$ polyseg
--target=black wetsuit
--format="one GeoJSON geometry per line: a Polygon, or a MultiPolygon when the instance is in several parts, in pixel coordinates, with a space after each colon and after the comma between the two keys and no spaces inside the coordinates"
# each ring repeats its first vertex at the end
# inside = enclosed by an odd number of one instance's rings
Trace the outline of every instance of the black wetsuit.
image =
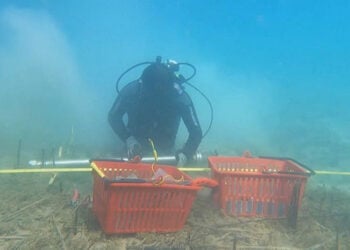
{"type": "Polygon", "coordinates": [[[184,91],[179,91],[175,90],[165,95],[158,95],[153,92],[146,89],[140,79],[129,84],[121,90],[109,113],[109,121],[115,133],[116,133],[124,143],[129,136],[134,136],[142,146],[144,155],[151,152],[150,144],[148,138],[152,139],[159,154],[170,154],[174,153],[174,145],[181,119],[182,119],[189,133],[188,139],[180,151],[184,153],[189,159],[193,156],[201,141],[202,137],[202,131],[190,96],[184,91]],[[127,114],[127,120],[123,120],[124,114],[127,114]]]}

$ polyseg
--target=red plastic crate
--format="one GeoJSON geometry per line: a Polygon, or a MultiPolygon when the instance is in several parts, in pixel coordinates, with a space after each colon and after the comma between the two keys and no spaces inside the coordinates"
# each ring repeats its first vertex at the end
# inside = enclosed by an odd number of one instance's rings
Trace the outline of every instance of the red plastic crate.
{"type": "Polygon", "coordinates": [[[172,166],[156,165],[153,169],[151,164],[121,162],[105,161],[92,161],[94,165],[105,174],[104,179],[93,169],[93,210],[105,234],[124,233],[151,232],[174,232],[182,229],[187,219],[198,190],[202,187],[195,185],[191,185],[192,178],[172,166]],[[183,179],[183,182],[175,183],[161,183],[157,180],[152,179],[157,169],[161,169],[177,180],[183,179]],[[126,177],[129,176],[137,177],[134,183],[129,183],[134,180],[126,177]],[[117,179],[126,182],[115,182],[117,179]]]}
{"type": "Polygon", "coordinates": [[[213,193],[213,198],[215,203],[220,206],[224,214],[234,216],[257,217],[281,218],[293,216],[293,212],[295,217],[298,209],[300,208],[305,187],[308,178],[313,172],[313,171],[290,159],[270,158],[234,157],[222,157],[217,156],[207,158],[211,169],[213,179],[219,183],[218,187],[213,193]]]}

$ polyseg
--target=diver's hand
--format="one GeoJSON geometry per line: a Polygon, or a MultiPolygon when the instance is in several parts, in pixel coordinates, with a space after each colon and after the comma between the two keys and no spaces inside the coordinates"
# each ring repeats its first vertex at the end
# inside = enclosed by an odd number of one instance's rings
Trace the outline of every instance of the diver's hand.
{"type": "Polygon", "coordinates": [[[126,144],[128,157],[129,159],[133,159],[138,156],[141,157],[142,149],[141,145],[136,139],[134,136],[131,136],[126,139],[126,144]]]}
{"type": "Polygon", "coordinates": [[[176,155],[177,165],[178,167],[182,167],[186,165],[187,163],[187,156],[183,153],[181,152],[176,155]]]}

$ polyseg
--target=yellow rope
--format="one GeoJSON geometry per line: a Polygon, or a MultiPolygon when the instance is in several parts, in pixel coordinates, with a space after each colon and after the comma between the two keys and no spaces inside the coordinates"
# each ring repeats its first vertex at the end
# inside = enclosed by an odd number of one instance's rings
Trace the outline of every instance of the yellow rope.
{"type": "MultiPolygon", "coordinates": [[[[155,174],[155,172],[154,167],[158,159],[157,151],[156,150],[153,142],[151,138],[149,138],[148,141],[149,141],[152,148],[153,154],[155,160],[153,162],[151,167],[153,174],[154,176],[155,174]]],[[[153,182],[154,185],[160,185],[164,183],[164,179],[162,178],[160,178],[160,182],[153,182]]]]}
{"type": "Polygon", "coordinates": [[[148,138],[150,139],[148,139],[151,145],[153,153],[154,159],[155,157],[155,162],[159,161],[158,160],[158,155],[153,142],[152,139],[148,138]]]}
{"type": "Polygon", "coordinates": [[[153,162],[151,167],[153,172],[154,175],[155,173],[154,167],[158,159],[157,151],[156,150],[154,146],[154,144],[151,138],[148,139],[148,140],[150,143],[152,148],[153,154],[155,160],[153,162]]]}
{"type": "MultiPolygon", "coordinates": [[[[162,176],[161,175],[160,180],[159,182],[155,182],[152,184],[156,185],[160,185],[164,183],[166,179],[166,178],[170,177],[177,183],[182,182],[184,181],[184,177],[183,174],[179,180],[176,179],[172,176],[168,174],[164,176],[162,176]]],[[[154,176],[155,174],[155,172],[154,167],[158,159],[158,155],[153,142],[150,138],[148,139],[150,143],[152,148],[153,154],[155,160],[152,164],[152,169],[154,176]]]]}

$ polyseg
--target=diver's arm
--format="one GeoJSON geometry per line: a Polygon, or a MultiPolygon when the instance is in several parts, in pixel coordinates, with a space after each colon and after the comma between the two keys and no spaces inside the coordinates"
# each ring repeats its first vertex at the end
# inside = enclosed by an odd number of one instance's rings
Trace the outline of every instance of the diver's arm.
{"type": "Polygon", "coordinates": [[[191,159],[195,153],[202,139],[202,131],[199,123],[198,120],[195,109],[192,103],[193,102],[190,102],[183,106],[181,112],[182,110],[181,115],[184,123],[189,133],[188,139],[187,140],[181,151],[185,154],[188,159],[191,159]]]}
{"type": "Polygon", "coordinates": [[[123,117],[126,112],[126,105],[125,96],[122,96],[122,95],[117,98],[108,114],[108,120],[114,132],[118,135],[121,140],[125,142],[126,140],[130,135],[130,133],[126,127],[126,126],[123,121],[123,117]]]}

